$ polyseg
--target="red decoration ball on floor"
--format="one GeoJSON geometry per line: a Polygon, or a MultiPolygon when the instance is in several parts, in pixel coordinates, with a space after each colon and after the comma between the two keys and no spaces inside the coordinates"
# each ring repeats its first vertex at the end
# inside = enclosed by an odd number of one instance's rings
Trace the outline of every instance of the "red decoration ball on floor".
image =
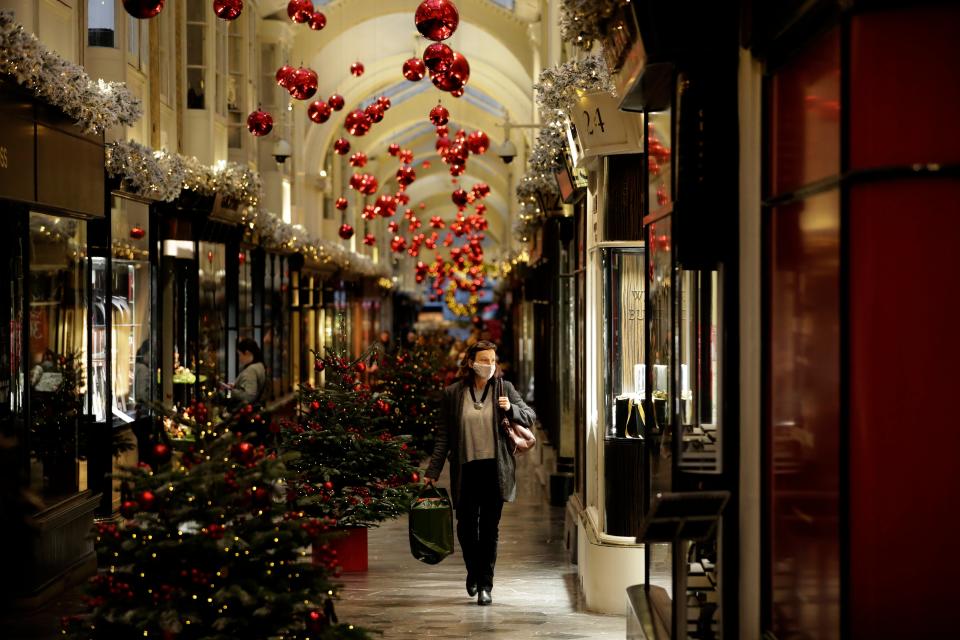
{"type": "Polygon", "coordinates": [[[225,20],[233,20],[240,16],[243,8],[243,0],[214,0],[213,5],[214,11],[218,18],[225,20]]]}
{"type": "Polygon", "coordinates": [[[269,134],[273,126],[273,121],[272,116],[268,113],[258,109],[248,115],[247,122],[247,127],[251,134],[258,137],[269,134]]]}
{"type": "Polygon", "coordinates": [[[327,21],[325,14],[316,10],[311,16],[309,22],[309,26],[312,30],[319,31],[323,29],[326,25],[327,21]]]}
{"type": "Polygon", "coordinates": [[[324,123],[329,120],[332,113],[331,107],[325,102],[318,100],[311,103],[307,109],[308,118],[315,123],[320,124],[324,123]]]}
{"type": "Polygon", "coordinates": [[[311,0],[289,0],[287,7],[287,13],[292,21],[302,24],[308,22],[311,18],[314,12],[314,8],[311,0]]]}
{"type": "Polygon", "coordinates": [[[159,14],[164,7],[165,0],[123,0],[123,6],[127,13],[138,19],[147,19],[152,18],[159,14]]]}
{"type": "Polygon", "coordinates": [[[350,150],[350,142],[343,138],[338,138],[334,143],[334,149],[337,154],[342,155],[346,155],[350,150]]]}
{"type": "Polygon", "coordinates": [[[441,43],[433,43],[424,50],[423,57],[423,63],[431,74],[441,73],[447,70],[454,60],[453,51],[448,45],[441,43]]]}
{"type": "Polygon", "coordinates": [[[349,113],[346,117],[344,123],[344,127],[351,135],[358,136],[362,136],[366,134],[372,125],[372,122],[369,116],[361,110],[357,109],[349,113]]]}
{"type": "Polygon", "coordinates": [[[429,112],[429,118],[432,123],[437,126],[444,125],[449,121],[449,111],[439,103],[429,112]]]}
{"type": "Polygon", "coordinates": [[[357,61],[352,63],[350,67],[350,73],[356,77],[362,76],[365,70],[364,66],[361,62],[357,61]]]}
{"type": "Polygon", "coordinates": [[[339,227],[339,233],[340,237],[346,240],[351,238],[354,234],[354,230],[352,226],[348,224],[344,223],[339,227]]]}
{"type": "Polygon", "coordinates": [[[328,103],[334,111],[339,111],[343,109],[345,105],[345,100],[342,95],[336,94],[332,94],[327,101],[328,103]]]}
{"type": "Polygon", "coordinates": [[[455,5],[449,0],[424,0],[418,7],[415,14],[415,24],[419,32],[425,37],[431,40],[440,41],[451,37],[457,28],[459,21],[459,14],[455,5]]]}
{"type": "Polygon", "coordinates": [[[408,81],[415,82],[421,80],[426,74],[426,67],[423,61],[418,58],[414,57],[405,61],[402,66],[402,74],[408,81]]]}

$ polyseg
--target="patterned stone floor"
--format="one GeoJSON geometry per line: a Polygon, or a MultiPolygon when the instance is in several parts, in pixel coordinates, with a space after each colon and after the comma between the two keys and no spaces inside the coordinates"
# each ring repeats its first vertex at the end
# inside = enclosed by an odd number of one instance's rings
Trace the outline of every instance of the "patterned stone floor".
{"type": "MultiPolygon", "coordinates": [[[[592,614],[585,611],[576,578],[576,567],[566,562],[562,545],[563,509],[548,506],[539,485],[533,479],[533,471],[522,464],[518,472],[521,489],[518,501],[505,506],[501,523],[499,554],[491,607],[481,607],[465,593],[464,582],[465,572],[459,550],[439,564],[431,566],[416,561],[409,553],[406,518],[369,531],[369,572],[342,575],[343,597],[336,607],[341,620],[383,632],[384,640],[422,638],[487,638],[512,639],[541,638],[606,640],[625,638],[625,617],[592,614]]],[[[442,477],[440,486],[448,486],[442,477]]]]}

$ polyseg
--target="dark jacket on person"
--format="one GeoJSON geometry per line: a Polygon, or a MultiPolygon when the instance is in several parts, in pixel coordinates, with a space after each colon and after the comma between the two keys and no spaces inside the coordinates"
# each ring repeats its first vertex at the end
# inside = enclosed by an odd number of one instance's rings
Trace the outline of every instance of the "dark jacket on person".
{"type": "MultiPolygon", "coordinates": [[[[460,493],[460,445],[463,436],[461,413],[470,382],[462,379],[444,389],[441,410],[441,422],[437,430],[434,450],[425,476],[438,479],[445,461],[449,457],[451,469],[451,491],[454,508],[458,505],[460,493]]],[[[499,484],[501,496],[504,501],[511,502],[516,496],[515,461],[509,443],[500,431],[499,420],[503,412],[497,407],[493,414],[494,418],[490,426],[494,433],[499,484]]],[[[512,421],[532,429],[536,418],[534,411],[527,405],[510,382],[502,379],[503,393],[508,397],[511,407],[507,414],[512,421]]],[[[494,401],[496,406],[496,394],[494,401]]]]}
{"type": "Polygon", "coordinates": [[[266,372],[263,362],[254,362],[247,365],[240,373],[235,381],[231,395],[231,399],[234,404],[256,404],[261,402],[266,383],[266,372]]]}

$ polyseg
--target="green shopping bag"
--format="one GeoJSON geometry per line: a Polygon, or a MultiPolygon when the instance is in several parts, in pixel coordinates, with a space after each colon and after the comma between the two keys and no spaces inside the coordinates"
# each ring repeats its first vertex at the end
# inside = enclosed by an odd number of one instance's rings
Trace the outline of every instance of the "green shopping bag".
{"type": "Polygon", "coordinates": [[[453,552],[453,532],[452,505],[447,490],[431,486],[425,486],[410,505],[408,529],[411,553],[417,559],[428,564],[437,564],[453,552]]]}

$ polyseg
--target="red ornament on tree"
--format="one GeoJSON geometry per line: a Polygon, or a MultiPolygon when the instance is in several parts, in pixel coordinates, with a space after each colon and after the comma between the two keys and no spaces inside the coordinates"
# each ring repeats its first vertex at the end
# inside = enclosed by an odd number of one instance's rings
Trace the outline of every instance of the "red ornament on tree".
{"type": "Polygon", "coordinates": [[[405,61],[402,66],[402,74],[408,81],[415,82],[421,80],[426,74],[426,67],[424,63],[420,58],[412,57],[405,61]]]}
{"type": "Polygon", "coordinates": [[[334,149],[337,154],[342,155],[346,155],[350,150],[350,142],[343,138],[338,138],[334,143],[334,149]]]}
{"type": "Polygon", "coordinates": [[[288,90],[291,82],[296,72],[295,68],[289,65],[283,65],[276,71],[275,77],[278,85],[288,90]]]}
{"type": "Polygon", "coordinates": [[[323,360],[319,358],[315,360],[315,366],[314,364],[315,371],[320,372],[324,371],[325,365],[325,364],[323,360]]]}
{"type": "Polygon", "coordinates": [[[437,126],[444,125],[449,121],[449,111],[441,104],[437,104],[429,113],[429,118],[432,123],[437,126]]]}
{"type": "Polygon", "coordinates": [[[418,7],[415,14],[415,24],[419,32],[428,39],[436,41],[442,41],[452,36],[459,24],[459,15],[456,6],[449,0],[424,0],[418,7]]]}
{"type": "Polygon", "coordinates": [[[327,21],[325,14],[316,10],[311,16],[309,22],[309,26],[312,30],[319,31],[323,29],[326,25],[327,21]]]}
{"type": "Polygon", "coordinates": [[[354,234],[354,228],[350,225],[345,223],[340,226],[339,231],[340,237],[346,240],[350,239],[354,234]]]}
{"type": "Polygon", "coordinates": [[[339,197],[335,203],[335,207],[339,210],[344,211],[348,206],[348,200],[344,197],[339,197]]]}
{"type": "Polygon", "coordinates": [[[447,70],[454,60],[453,51],[448,45],[441,43],[433,43],[424,50],[423,57],[423,63],[429,71],[431,75],[437,73],[441,73],[447,70]]]}
{"type": "Polygon", "coordinates": [[[251,134],[257,137],[269,134],[273,126],[273,122],[272,115],[259,109],[250,113],[247,119],[247,127],[251,134]]]}
{"type": "Polygon", "coordinates": [[[142,239],[146,233],[144,229],[138,225],[133,225],[135,226],[131,227],[129,232],[130,238],[137,240],[142,239]]]}
{"type": "Polygon", "coordinates": [[[169,459],[171,454],[170,447],[163,443],[157,443],[152,450],[152,454],[155,461],[159,463],[165,462],[169,459]]]}
{"type": "Polygon", "coordinates": [[[365,70],[363,63],[357,61],[352,63],[350,67],[350,73],[356,77],[362,76],[365,70]]]}
{"type": "Polygon", "coordinates": [[[146,490],[139,494],[137,502],[138,502],[140,507],[145,510],[150,510],[154,507],[155,503],[155,495],[152,491],[146,490]]]}
{"type": "Polygon", "coordinates": [[[147,19],[152,18],[159,14],[164,7],[165,0],[123,0],[123,6],[127,13],[138,19],[147,19]]]}
{"type": "Polygon", "coordinates": [[[363,238],[363,242],[365,245],[372,246],[376,244],[376,240],[375,236],[371,233],[366,233],[363,238]]]}
{"type": "Polygon", "coordinates": [[[317,89],[318,79],[316,72],[308,68],[302,67],[297,69],[292,78],[288,88],[290,95],[296,99],[303,100],[308,99],[314,95],[317,89]]]}
{"type": "Polygon", "coordinates": [[[315,123],[320,124],[324,123],[329,120],[332,113],[332,110],[329,105],[325,102],[318,100],[311,103],[307,109],[308,118],[315,123]]]}
{"type": "Polygon", "coordinates": [[[335,111],[339,111],[343,109],[345,105],[345,100],[342,95],[336,94],[332,94],[327,101],[331,108],[335,111]]]}
{"type": "Polygon", "coordinates": [[[123,517],[129,519],[133,518],[133,517],[139,508],[137,501],[127,501],[123,501],[120,508],[120,512],[123,517]]]}
{"type": "Polygon", "coordinates": [[[235,19],[240,16],[243,8],[243,0],[214,0],[213,5],[214,11],[218,18],[229,21],[235,19]]]}
{"type": "Polygon", "coordinates": [[[368,115],[359,109],[356,109],[348,114],[345,119],[344,124],[345,129],[352,135],[359,137],[365,135],[369,130],[372,125],[372,121],[368,115]]]}
{"type": "Polygon", "coordinates": [[[349,160],[350,165],[354,167],[360,168],[364,167],[367,163],[368,159],[367,155],[363,152],[357,152],[352,155],[349,160]]]}
{"type": "Polygon", "coordinates": [[[308,22],[311,18],[314,12],[314,8],[311,0],[289,0],[287,8],[288,17],[295,22],[302,24],[308,22]]]}

